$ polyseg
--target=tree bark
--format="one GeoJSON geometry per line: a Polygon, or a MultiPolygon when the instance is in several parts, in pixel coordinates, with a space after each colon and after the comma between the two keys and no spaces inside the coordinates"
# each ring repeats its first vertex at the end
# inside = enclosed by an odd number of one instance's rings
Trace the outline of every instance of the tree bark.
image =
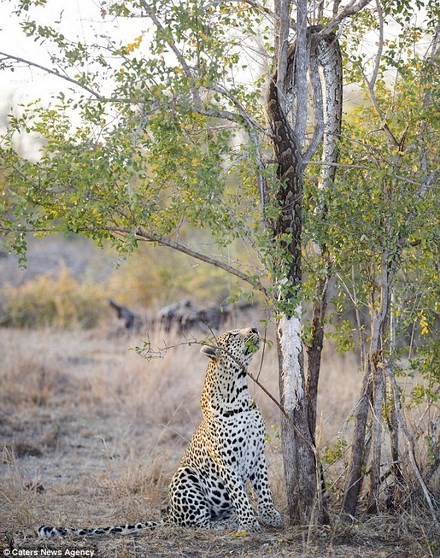
{"type": "MultiPolygon", "coordinates": [[[[327,294],[330,277],[331,269],[329,258],[327,258],[327,274],[323,277],[319,278],[315,290],[311,324],[311,339],[310,344],[306,347],[308,357],[307,361],[306,380],[306,395],[309,429],[313,445],[316,452],[316,437],[317,407],[318,387],[321,368],[321,362],[324,337],[324,323],[327,306],[327,294]]],[[[318,521],[322,524],[328,524],[330,520],[327,502],[325,495],[326,490],[324,474],[322,464],[316,455],[317,464],[320,484],[317,484],[317,497],[320,497],[318,508],[319,516],[318,521]]]]}

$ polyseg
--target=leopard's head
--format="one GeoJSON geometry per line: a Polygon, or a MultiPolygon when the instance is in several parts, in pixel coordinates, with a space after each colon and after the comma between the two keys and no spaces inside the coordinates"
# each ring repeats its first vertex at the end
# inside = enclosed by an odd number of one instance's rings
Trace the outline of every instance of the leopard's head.
{"type": "Polygon", "coordinates": [[[200,351],[211,359],[228,367],[242,367],[246,368],[250,361],[254,353],[258,350],[260,337],[258,331],[254,328],[247,328],[243,329],[235,329],[224,333],[216,339],[215,343],[211,345],[204,345],[200,351]]]}

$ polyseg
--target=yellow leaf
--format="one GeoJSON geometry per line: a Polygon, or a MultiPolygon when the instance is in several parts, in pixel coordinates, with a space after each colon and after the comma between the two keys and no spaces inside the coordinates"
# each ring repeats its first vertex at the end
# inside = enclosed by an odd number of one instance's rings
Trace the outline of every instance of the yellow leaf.
{"type": "Polygon", "coordinates": [[[419,322],[421,330],[421,335],[425,335],[429,333],[428,321],[424,315],[420,313],[420,322],[419,322]]]}
{"type": "Polygon", "coordinates": [[[141,44],[143,39],[143,35],[140,35],[134,39],[133,42],[126,45],[125,49],[127,53],[130,53],[139,48],[141,44]]]}
{"type": "Polygon", "coordinates": [[[246,530],[238,530],[231,533],[232,538],[233,537],[247,537],[249,536],[249,532],[246,530]]]}

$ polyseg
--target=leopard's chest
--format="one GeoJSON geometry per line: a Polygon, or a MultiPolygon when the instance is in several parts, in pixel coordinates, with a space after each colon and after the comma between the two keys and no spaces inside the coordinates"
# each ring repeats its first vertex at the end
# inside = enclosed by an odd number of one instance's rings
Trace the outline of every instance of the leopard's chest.
{"type": "Polygon", "coordinates": [[[264,425],[260,412],[255,410],[238,413],[234,415],[217,419],[216,424],[211,426],[211,436],[218,450],[221,459],[236,470],[242,477],[248,477],[251,473],[260,455],[264,450],[265,440],[264,425]]]}

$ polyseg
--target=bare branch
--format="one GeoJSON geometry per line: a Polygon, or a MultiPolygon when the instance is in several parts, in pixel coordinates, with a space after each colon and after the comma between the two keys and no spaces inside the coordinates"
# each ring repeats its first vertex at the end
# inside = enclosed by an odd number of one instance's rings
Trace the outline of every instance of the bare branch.
{"type": "Polygon", "coordinates": [[[384,21],[382,8],[379,0],[376,0],[376,4],[378,16],[379,30],[379,43],[376,55],[371,79],[368,78],[364,70],[362,70],[362,75],[370,96],[371,100],[376,111],[383,123],[382,128],[386,133],[389,139],[394,146],[398,148],[400,147],[400,143],[391,130],[385,118],[376,96],[375,87],[380,65],[384,43],[384,21]]]}
{"type": "MultiPolygon", "coordinates": [[[[338,13],[339,8],[341,1],[342,0],[333,0],[333,6],[332,13],[333,17],[336,17],[338,13]]],[[[319,21],[322,21],[322,15],[320,19],[319,21]]],[[[324,4],[323,0],[322,2],[322,6],[324,4]]]]}
{"type": "MultiPolygon", "coordinates": [[[[363,330],[359,309],[361,305],[361,302],[358,297],[357,294],[355,282],[355,270],[353,265],[352,267],[352,290],[351,290],[340,274],[336,272],[336,276],[343,287],[347,295],[350,299],[354,309],[355,313],[357,329],[358,337],[359,335],[360,347],[361,360],[363,363],[366,350],[366,343],[363,334],[362,335],[363,330]]],[[[363,303],[365,306],[367,305],[363,303]]]]}
{"type": "MultiPolygon", "coordinates": [[[[101,229],[90,227],[82,227],[77,229],[76,232],[81,233],[89,233],[98,232],[99,230],[108,232],[117,235],[135,234],[138,240],[143,241],[156,243],[160,245],[165,246],[185,254],[193,258],[223,270],[249,284],[261,292],[266,296],[266,290],[260,281],[217,259],[192,249],[189,247],[174,240],[149,233],[141,227],[134,231],[131,229],[114,226],[101,229]]],[[[55,229],[45,228],[28,228],[22,227],[20,231],[24,234],[33,233],[53,233],[55,229]]],[[[13,232],[12,228],[0,226],[0,232],[6,234],[13,232]]]]}
{"type": "Polygon", "coordinates": [[[257,179],[260,197],[261,206],[262,214],[262,219],[266,224],[266,209],[268,205],[269,201],[269,196],[267,184],[267,180],[264,172],[266,168],[266,164],[263,160],[263,149],[261,143],[261,139],[258,133],[254,130],[250,130],[248,131],[251,142],[253,143],[256,150],[258,171],[257,172],[257,179]]]}
{"type": "Polygon", "coordinates": [[[167,345],[162,349],[153,349],[149,340],[144,342],[144,347],[135,347],[134,350],[145,359],[162,358],[164,352],[182,345],[203,345],[215,349],[219,349],[234,361],[247,375],[269,398],[275,405],[286,419],[289,427],[311,447],[317,457],[317,452],[316,448],[312,442],[308,440],[296,425],[289,417],[286,411],[281,404],[259,380],[258,378],[254,377],[240,361],[229,351],[224,347],[220,346],[204,341],[203,342],[199,341],[194,337],[193,339],[173,345],[167,345]]]}
{"type": "MultiPolygon", "coordinates": [[[[407,177],[397,174],[393,174],[394,178],[404,181],[408,183],[419,187],[415,195],[415,200],[421,199],[426,192],[430,187],[436,177],[434,173],[427,178],[428,179],[421,181],[423,182],[413,180],[407,177]]],[[[365,165],[359,164],[337,163],[329,163],[325,161],[307,160],[307,159],[303,161],[305,165],[322,165],[331,166],[339,168],[355,169],[371,171],[372,167],[365,165]]]]}
{"type": "MultiPolygon", "coordinates": [[[[143,341],[144,345],[141,347],[133,347],[137,354],[148,360],[159,358],[163,358],[163,354],[167,351],[183,345],[203,345],[217,350],[219,349],[235,362],[239,368],[243,370],[247,375],[269,398],[286,418],[289,419],[288,415],[280,403],[269,391],[264,385],[260,383],[259,379],[253,376],[241,362],[229,351],[224,347],[204,341],[200,341],[195,338],[171,345],[165,344],[164,348],[153,349],[150,340],[143,341]]],[[[216,335],[211,331],[215,340],[216,342],[216,335]]]]}
{"type": "MultiPolygon", "coordinates": [[[[219,84],[211,86],[211,90],[219,93],[232,102],[234,106],[238,109],[238,114],[230,113],[227,110],[226,113],[234,115],[236,122],[244,123],[250,129],[254,129],[264,133],[267,131],[255,121],[249,114],[237,98],[229,91],[224,87],[219,84]]],[[[214,111],[217,109],[209,109],[214,111]]]]}
{"type": "Polygon", "coordinates": [[[239,124],[243,124],[243,118],[239,114],[223,109],[216,108],[212,107],[208,108],[204,108],[200,106],[195,106],[194,111],[204,116],[222,119],[239,124]]]}
{"type": "Polygon", "coordinates": [[[308,40],[307,23],[307,0],[297,0],[297,35],[295,49],[295,61],[294,74],[296,93],[296,111],[294,127],[294,133],[300,146],[304,145],[305,136],[307,124],[308,100],[308,86],[307,75],[309,63],[309,57],[310,41],[308,40]]]}

